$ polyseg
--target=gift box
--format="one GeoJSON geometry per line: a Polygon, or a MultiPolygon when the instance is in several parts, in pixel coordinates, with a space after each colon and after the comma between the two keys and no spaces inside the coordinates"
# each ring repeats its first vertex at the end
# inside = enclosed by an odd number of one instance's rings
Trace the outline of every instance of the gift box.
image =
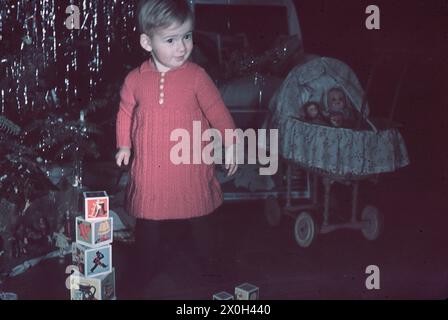
{"type": "Polygon", "coordinates": [[[113,240],[113,218],[109,218],[100,220],[86,220],[81,217],[76,217],[76,242],[89,247],[96,247],[103,246],[112,242],[113,240]]]}
{"type": "Polygon", "coordinates": [[[78,271],[82,276],[87,277],[97,276],[111,272],[112,268],[112,249],[111,245],[108,245],[100,247],[90,248],[79,243],[74,243],[72,249],[72,260],[74,265],[78,267],[78,271]]]}
{"type": "Polygon", "coordinates": [[[87,192],[83,192],[84,200],[84,206],[85,220],[91,221],[96,220],[104,219],[109,217],[109,197],[105,191],[89,191],[87,192]]]}
{"type": "Polygon", "coordinates": [[[111,272],[98,276],[88,278],[74,274],[70,276],[70,290],[71,300],[116,300],[115,287],[115,269],[113,268],[111,272]]]}
{"type": "Polygon", "coordinates": [[[218,293],[217,293],[213,295],[213,300],[234,300],[234,296],[227,292],[223,291],[218,293]]]}
{"type": "Polygon", "coordinates": [[[258,300],[259,298],[259,288],[251,284],[247,283],[243,283],[235,288],[235,296],[236,300],[258,300]]]}

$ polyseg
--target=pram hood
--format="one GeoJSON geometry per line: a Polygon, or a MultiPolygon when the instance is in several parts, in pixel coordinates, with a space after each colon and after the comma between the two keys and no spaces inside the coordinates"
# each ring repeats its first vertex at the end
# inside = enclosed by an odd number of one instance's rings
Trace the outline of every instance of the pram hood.
{"type": "MultiPolygon", "coordinates": [[[[330,89],[334,87],[338,87],[344,91],[351,106],[360,112],[362,108],[362,101],[364,92],[355,74],[349,66],[342,62],[336,59],[327,57],[314,57],[309,60],[296,66],[289,74],[277,94],[272,100],[270,105],[270,109],[274,116],[285,117],[296,116],[301,112],[301,108],[306,102],[311,101],[319,102],[325,111],[328,110],[327,99],[327,94],[330,89]]],[[[363,108],[363,117],[367,119],[369,112],[369,108],[367,104],[363,108]]]]}
{"type": "Polygon", "coordinates": [[[394,171],[410,163],[404,141],[399,131],[395,128],[391,128],[379,130],[356,130],[345,128],[339,128],[309,123],[296,119],[299,114],[301,106],[308,101],[320,101],[323,109],[327,109],[327,99],[326,94],[330,88],[335,87],[341,88],[354,108],[363,113],[363,117],[368,121],[369,108],[367,104],[362,109],[362,101],[364,92],[354,72],[344,63],[336,59],[325,57],[315,57],[293,68],[271,100],[269,107],[271,114],[267,124],[268,128],[275,128],[279,130],[279,152],[282,157],[292,161],[306,168],[315,169],[328,174],[340,177],[364,176],[394,171]]]}

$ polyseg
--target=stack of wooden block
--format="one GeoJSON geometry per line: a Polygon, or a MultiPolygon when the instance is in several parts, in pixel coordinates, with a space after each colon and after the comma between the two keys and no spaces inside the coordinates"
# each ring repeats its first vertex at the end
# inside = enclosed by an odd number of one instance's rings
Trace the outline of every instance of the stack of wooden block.
{"type": "Polygon", "coordinates": [[[112,248],[111,244],[113,240],[113,218],[109,217],[109,197],[105,191],[96,191],[92,192],[84,192],[84,217],[76,217],[76,241],[72,246],[72,256],[73,264],[78,267],[78,272],[71,276],[70,284],[71,300],[112,300],[116,299],[115,288],[115,271],[112,265],[112,248]]]}

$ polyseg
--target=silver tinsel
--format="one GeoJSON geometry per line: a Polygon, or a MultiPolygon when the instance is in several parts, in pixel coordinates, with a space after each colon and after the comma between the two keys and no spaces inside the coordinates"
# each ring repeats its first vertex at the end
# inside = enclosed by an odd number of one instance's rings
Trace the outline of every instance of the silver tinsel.
{"type": "Polygon", "coordinates": [[[31,90],[30,81],[34,81],[34,87],[38,86],[41,71],[52,65],[57,67],[57,84],[46,92],[46,99],[51,97],[53,101],[58,100],[56,96],[64,96],[67,107],[81,94],[92,99],[98,84],[102,81],[101,74],[104,67],[103,61],[106,55],[110,54],[112,48],[118,45],[123,52],[131,48],[127,38],[135,29],[134,13],[136,1],[112,0],[69,0],[65,1],[47,0],[21,0],[17,1],[3,0],[0,3],[0,37],[3,46],[11,44],[20,39],[21,43],[15,52],[11,52],[15,48],[5,48],[1,51],[6,53],[0,57],[0,65],[2,72],[0,79],[5,78],[15,85],[0,89],[1,114],[5,113],[6,96],[15,96],[15,107],[19,112],[25,112],[35,104],[31,90]],[[69,15],[65,11],[68,5],[74,5],[79,8],[81,25],[79,29],[67,29],[65,22],[69,15]],[[27,75],[24,53],[28,49],[32,49],[35,56],[41,56],[41,63],[37,66],[32,79],[27,75]],[[89,79],[83,79],[79,76],[81,71],[87,72],[89,79]],[[14,26],[9,26],[14,21],[14,26]],[[120,38],[115,37],[119,34],[120,38]]]}

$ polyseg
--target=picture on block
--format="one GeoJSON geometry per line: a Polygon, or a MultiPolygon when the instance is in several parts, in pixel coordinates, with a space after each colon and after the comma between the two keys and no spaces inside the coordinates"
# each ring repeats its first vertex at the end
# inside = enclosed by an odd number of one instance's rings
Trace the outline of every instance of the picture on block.
{"type": "Polygon", "coordinates": [[[108,273],[99,276],[87,278],[86,277],[73,275],[71,277],[71,284],[70,288],[71,292],[71,300],[111,300],[115,298],[115,272],[113,268],[112,271],[108,273]]]}
{"type": "Polygon", "coordinates": [[[91,243],[92,241],[92,234],[91,225],[89,222],[82,220],[77,219],[76,221],[77,225],[76,231],[77,233],[77,239],[87,243],[91,243]]]}
{"type": "Polygon", "coordinates": [[[75,244],[77,243],[72,243],[72,259],[73,265],[77,266],[78,267],[78,271],[82,274],[84,274],[84,270],[85,256],[84,252],[80,247],[75,244]]]}
{"type": "Polygon", "coordinates": [[[111,218],[98,223],[97,222],[94,226],[95,230],[94,234],[95,236],[95,244],[104,243],[110,241],[112,238],[112,220],[111,218]]]}
{"type": "Polygon", "coordinates": [[[111,246],[102,247],[92,250],[86,251],[86,258],[85,256],[86,264],[86,276],[92,276],[106,272],[109,272],[111,269],[111,246]]]}
{"type": "Polygon", "coordinates": [[[94,219],[107,218],[108,216],[108,203],[107,198],[103,199],[97,199],[99,198],[95,199],[87,199],[87,218],[90,219],[94,219]]]}

